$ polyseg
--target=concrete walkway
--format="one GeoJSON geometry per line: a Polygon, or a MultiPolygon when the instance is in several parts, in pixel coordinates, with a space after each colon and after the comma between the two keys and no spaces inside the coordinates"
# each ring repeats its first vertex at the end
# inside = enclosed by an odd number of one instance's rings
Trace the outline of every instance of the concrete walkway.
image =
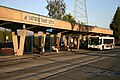
{"type": "Polygon", "coordinates": [[[59,55],[64,54],[68,53],[66,54],[70,53],[69,54],[73,52],[61,51],[59,53],[53,52],[48,52],[37,54],[25,54],[21,56],[11,55],[0,56],[0,62],[7,62],[19,60],[24,60],[37,57],[44,56],[48,56],[59,55]]]}
{"type": "MultiPolygon", "coordinates": [[[[53,56],[57,55],[68,54],[78,53],[82,53],[95,52],[90,50],[84,49],[78,49],[80,50],[76,49],[72,49],[72,51],[59,51],[59,53],[53,52],[47,52],[36,54],[25,54],[21,56],[12,55],[8,55],[2,56],[1,54],[0,58],[0,62],[6,62],[18,60],[24,60],[37,57],[44,56],[53,56]]],[[[117,46],[116,48],[118,48],[117,46]]]]}

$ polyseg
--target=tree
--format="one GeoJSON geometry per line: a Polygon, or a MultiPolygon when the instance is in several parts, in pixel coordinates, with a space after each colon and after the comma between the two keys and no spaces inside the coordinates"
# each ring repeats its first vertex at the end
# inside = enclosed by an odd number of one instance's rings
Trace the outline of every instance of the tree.
{"type": "Polygon", "coordinates": [[[113,19],[110,25],[110,29],[113,30],[113,34],[116,40],[116,41],[120,41],[120,7],[118,7],[115,14],[113,19]]]}
{"type": "Polygon", "coordinates": [[[6,31],[6,33],[5,32],[5,31],[0,30],[0,42],[5,42],[5,40],[6,36],[10,37],[9,38],[8,41],[12,41],[12,32],[10,31],[6,31]],[[5,37],[5,33],[6,35],[5,37]]]}
{"type": "Polygon", "coordinates": [[[47,0],[48,6],[47,4],[46,8],[48,11],[48,16],[52,18],[58,19],[62,19],[65,14],[66,6],[66,5],[63,0],[47,0]]]}
{"type": "Polygon", "coordinates": [[[71,23],[76,23],[76,21],[74,17],[69,13],[70,14],[66,14],[63,18],[63,20],[67,21],[71,23]]]}

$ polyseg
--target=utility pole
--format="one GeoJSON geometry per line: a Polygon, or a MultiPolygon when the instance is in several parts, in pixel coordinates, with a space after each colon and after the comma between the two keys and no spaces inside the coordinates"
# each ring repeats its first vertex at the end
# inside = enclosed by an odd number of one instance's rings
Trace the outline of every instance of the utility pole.
{"type": "Polygon", "coordinates": [[[74,0],[74,10],[73,11],[74,17],[77,21],[78,22],[85,23],[83,24],[88,24],[87,10],[86,5],[86,0],[74,0]]]}

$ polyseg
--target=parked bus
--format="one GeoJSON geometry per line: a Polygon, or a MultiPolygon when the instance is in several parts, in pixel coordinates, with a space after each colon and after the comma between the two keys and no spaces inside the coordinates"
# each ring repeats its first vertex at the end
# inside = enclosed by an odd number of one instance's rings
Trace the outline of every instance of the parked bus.
{"type": "Polygon", "coordinates": [[[95,48],[101,50],[110,49],[114,49],[115,46],[114,37],[102,37],[96,36],[92,36],[88,38],[88,48],[95,48]]]}

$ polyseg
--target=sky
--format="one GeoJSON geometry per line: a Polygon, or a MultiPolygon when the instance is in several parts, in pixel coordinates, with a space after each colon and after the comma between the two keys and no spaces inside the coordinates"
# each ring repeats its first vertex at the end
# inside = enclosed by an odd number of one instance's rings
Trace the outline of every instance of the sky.
{"type": "MultiPolygon", "coordinates": [[[[109,25],[112,20],[113,17],[115,13],[118,6],[120,6],[120,0],[86,0],[87,13],[88,19],[88,24],[93,26],[102,27],[100,28],[105,28],[109,29],[109,25]]],[[[46,16],[48,16],[47,14],[48,12],[46,8],[45,8],[47,4],[46,0],[0,0],[0,5],[5,6],[12,8],[21,10],[29,12],[38,14],[46,16]]],[[[66,13],[71,13],[73,15],[74,4],[74,0],[64,0],[64,2],[65,2],[67,6],[66,11],[66,13]]]]}

